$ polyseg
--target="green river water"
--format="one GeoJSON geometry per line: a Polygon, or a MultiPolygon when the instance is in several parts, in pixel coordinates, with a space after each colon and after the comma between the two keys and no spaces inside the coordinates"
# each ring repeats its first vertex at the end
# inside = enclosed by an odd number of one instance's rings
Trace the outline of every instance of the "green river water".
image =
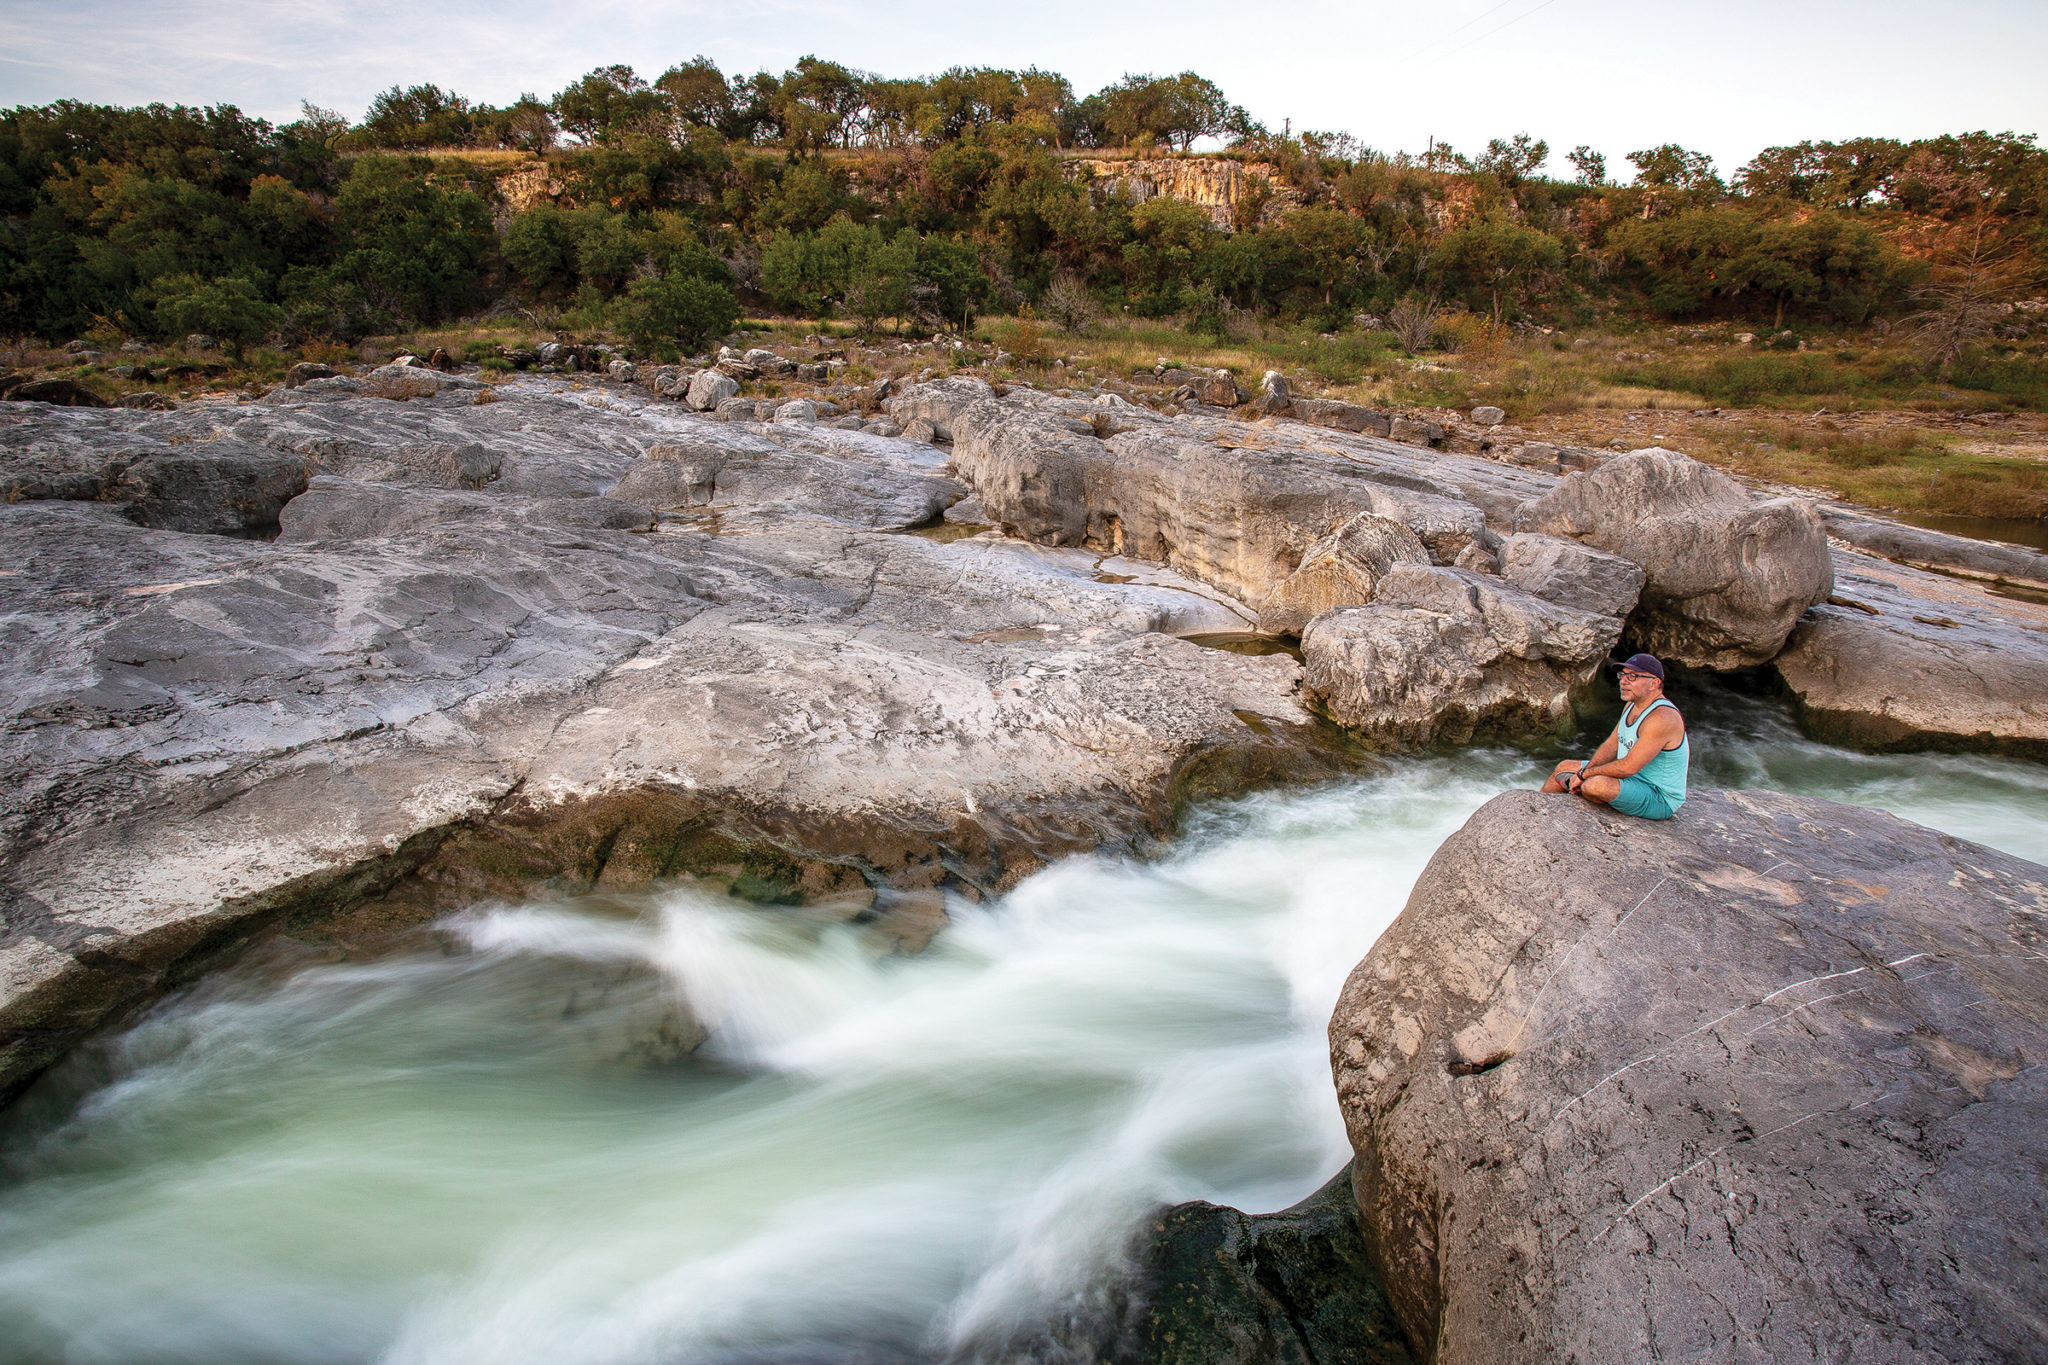
{"type": "MultiPolygon", "coordinates": [[[[278,944],[82,1050],[0,1120],[0,1361],[92,1365],[388,1362],[392,1365],[625,1365],[629,1362],[890,1362],[982,1357],[1085,1292],[1147,1207],[1196,1197],[1263,1211],[1300,1199],[1348,1158],[1325,1061],[1324,1026],[1344,976],[1394,915],[1435,846],[1498,790],[1539,782],[1547,754],[1493,750],[1392,761],[1380,774],[1314,790],[1258,795],[1204,811],[1156,863],[1078,857],[1046,870],[994,905],[956,904],[954,923],[920,956],[902,957],[860,928],[688,893],[480,907],[397,954],[357,963],[278,944]],[[694,1052],[679,1044],[695,1019],[710,1033],[694,1052]]],[[[1696,784],[1764,786],[1872,806],[2033,859],[2048,862],[2048,767],[1976,757],[1855,755],[1802,740],[1775,705],[1719,691],[1679,696],[1693,721],[1696,784]]]]}

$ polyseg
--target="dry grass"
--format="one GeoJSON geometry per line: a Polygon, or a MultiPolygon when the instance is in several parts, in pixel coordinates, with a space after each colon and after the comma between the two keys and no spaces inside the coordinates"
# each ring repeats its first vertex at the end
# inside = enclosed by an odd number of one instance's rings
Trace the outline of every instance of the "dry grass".
{"type": "Polygon", "coordinates": [[[1549,411],[1564,411],[1590,409],[1668,411],[1686,411],[1696,409],[1700,403],[1698,395],[1681,393],[1677,391],[1616,385],[1600,385],[1583,394],[1580,401],[1574,405],[1554,407],[1549,411]]]}
{"type": "MultiPolygon", "coordinates": [[[[1225,338],[1190,332],[1172,322],[1112,316],[1074,333],[1027,316],[983,319],[974,336],[980,350],[1006,348],[1015,374],[1047,387],[1129,386],[1135,371],[1148,378],[1161,357],[1192,369],[1232,371],[1250,389],[1267,369],[1280,370],[1297,390],[1377,407],[1467,410],[1480,402],[1501,405],[1530,438],[1596,446],[1665,444],[1745,476],[1813,489],[1874,507],[1981,517],[2048,518],[2048,418],[2021,414],[1991,421],[1961,415],[2034,405],[2026,355],[2015,352],[1978,367],[2001,390],[1931,389],[1899,345],[1880,338],[1810,338],[1808,351],[1764,351],[1737,343],[1732,328],[1653,329],[1631,334],[1496,333],[1471,316],[1451,327],[1458,350],[1407,354],[1388,333],[1343,332],[1332,336],[1256,320],[1236,320],[1225,338]]],[[[274,381],[298,358],[339,366],[440,349],[471,360],[502,345],[533,345],[553,337],[552,319],[512,315],[366,340],[356,346],[315,342],[291,352],[253,348],[236,366],[217,353],[190,356],[173,347],[108,357],[89,370],[63,352],[17,343],[0,350],[0,364],[71,375],[109,398],[147,388],[170,395],[274,381]],[[176,379],[139,384],[113,378],[103,367],[130,359],[160,374],[175,366],[198,366],[176,379]]],[[[794,355],[819,341],[845,349],[847,383],[949,371],[956,363],[947,351],[807,319],[753,318],[740,325],[748,343],[794,355]]]]}
{"type": "Polygon", "coordinates": [[[470,170],[498,173],[543,160],[531,152],[514,149],[489,149],[454,147],[435,147],[409,150],[379,148],[345,151],[340,154],[345,161],[365,156],[422,156],[432,159],[437,171],[470,170]]]}
{"type": "Polygon", "coordinates": [[[1999,455],[1964,449],[1953,435],[1904,422],[1872,431],[1848,429],[1834,422],[1765,419],[1699,453],[1718,465],[1744,475],[1830,492],[1858,504],[1904,511],[2025,520],[2048,517],[2048,462],[2022,455],[1999,455]]]}

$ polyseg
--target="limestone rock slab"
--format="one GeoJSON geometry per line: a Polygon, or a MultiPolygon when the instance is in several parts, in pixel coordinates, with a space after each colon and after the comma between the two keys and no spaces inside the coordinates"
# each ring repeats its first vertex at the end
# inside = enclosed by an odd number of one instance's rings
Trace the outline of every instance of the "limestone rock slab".
{"type": "Polygon", "coordinates": [[[1398,919],[1351,975],[1330,1024],[1332,1068],[1356,1157],[1353,1180],[1367,1238],[1396,1313],[1421,1351],[1446,1365],[1554,1361],[1947,1361],[2033,1358],[2048,1307],[2037,1255],[2048,1234],[2048,1019],[2048,869],[1866,809],[1760,792],[1698,791],[1670,822],[1635,821],[1569,797],[1521,791],[1497,796],[1436,852],[1398,919]]]}
{"type": "Polygon", "coordinates": [[[1509,734],[1558,729],[1570,723],[1576,696],[1591,680],[1621,633],[1622,621],[1547,602],[1488,575],[1397,562],[1378,581],[1372,605],[1331,611],[1313,620],[1303,636],[1304,690],[1331,718],[1381,744],[1404,747],[1470,739],[1477,734],[1509,734]]]}
{"type": "Polygon", "coordinates": [[[1518,514],[1516,529],[1570,538],[1637,562],[1647,574],[1641,601],[1631,621],[1631,635],[1642,649],[1696,668],[1733,669],[1765,662],[1778,652],[1801,614],[1832,593],[1833,571],[1824,524],[1812,504],[1796,499],[1757,499],[1730,478],[1677,453],[1651,447],[1618,458],[1597,469],[1572,473],[1518,514]]]}
{"type": "Polygon", "coordinates": [[[2048,604],[1997,594],[1994,587],[1838,550],[1836,595],[1804,617],[1772,665],[1796,702],[1803,727],[1824,740],[1868,749],[1953,748],[2048,756],[2048,604]]]}
{"type": "Polygon", "coordinates": [[[1379,582],[1397,563],[1427,564],[1430,556],[1415,533],[1400,522],[1365,511],[1349,519],[1329,535],[1311,544],[1295,571],[1269,596],[1260,611],[1260,629],[1269,633],[1299,635],[1311,619],[1333,609],[1370,603],[1379,582]]]}

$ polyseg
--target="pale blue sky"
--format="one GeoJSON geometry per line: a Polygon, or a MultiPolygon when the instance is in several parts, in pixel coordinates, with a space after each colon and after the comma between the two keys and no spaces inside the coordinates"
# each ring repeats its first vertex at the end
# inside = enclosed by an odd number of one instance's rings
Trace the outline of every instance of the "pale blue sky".
{"type": "Polygon", "coordinates": [[[1568,174],[1561,154],[1580,142],[1605,152],[1617,172],[1628,150],[1672,140],[1712,155],[1725,174],[1770,143],[1864,135],[1912,137],[1982,128],[2048,134],[2048,11],[2042,0],[1956,0],[1942,8],[1895,0],[1738,0],[1708,5],[1639,0],[1443,0],[1438,4],[1306,3],[1271,9],[1193,1],[1153,5],[1037,0],[1029,4],[756,0],[749,4],[604,0],[391,3],[387,0],[284,0],[238,4],[166,0],[7,0],[0,8],[0,107],[69,97],[104,103],[227,102],[275,120],[292,118],[302,97],[357,118],[380,89],[428,81],[498,104],[530,89],[546,97],[597,65],[625,61],[648,77],[702,52],[728,72],[786,68],[807,52],[887,75],[921,75],[952,65],[1038,66],[1062,72],[1083,95],[1129,72],[1200,71],[1270,126],[1347,130],[1374,147],[1420,151],[1431,135],[1469,152],[1491,137],[1524,130],[1550,141],[1553,172],[1568,174]]]}

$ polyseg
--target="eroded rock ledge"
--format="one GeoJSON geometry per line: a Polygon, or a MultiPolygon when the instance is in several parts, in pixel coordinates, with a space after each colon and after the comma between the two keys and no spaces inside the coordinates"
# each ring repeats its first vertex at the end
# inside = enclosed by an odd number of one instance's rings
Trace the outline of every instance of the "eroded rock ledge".
{"type": "Polygon", "coordinates": [[[7,699],[0,837],[0,1094],[75,1035],[263,922],[341,913],[394,922],[476,898],[706,874],[758,894],[933,899],[937,886],[995,890],[1060,851],[1151,838],[1178,802],[1350,762],[1321,716],[1382,747],[1563,727],[1610,649],[1646,642],[1704,668],[1772,659],[1820,730],[1866,743],[2032,744],[2047,734],[2048,609],[1991,598],[1979,584],[1872,561],[1830,598],[1834,562],[1811,507],[1752,496],[1680,455],[1643,450],[1564,476],[1288,420],[1162,414],[1103,395],[1090,402],[952,377],[890,395],[891,431],[715,418],[623,385],[441,383],[407,370],[395,386],[317,378],[255,404],[157,412],[12,405],[0,417],[0,671],[7,699]],[[1306,666],[1187,642],[1257,627],[1301,636],[1306,666]]]}
{"type": "Polygon", "coordinates": [[[461,390],[396,402],[305,386],[286,402],[162,413],[14,407],[0,418],[0,450],[12,472],[77,471],[0,510],[0,625],[6,636],[8,789],[0,797],[0,1093],[15,1088],[83,1031],[266,923],[353,913],[361,923],[397,922],[480,896],[637,885],[679,874],[714,876],[750,895],[875,898],[880,914],[946,887],[996,890],[1055,854],[1158,835],[1182,794],[1331,771],[1345,759],[1295,697],[1297,663],[1201,648],[1178,636],[1246,629],[1251,614],[1225,595],[1166,570],[986,537],[952,541],[906,534],[964,496],[933,446],[838,430],[717,423],[658,405],[533,386],[479,407],[461,390]],[[227,517],[220,504],[282,481],[302,491],[227,517]],[[192,473],[137,482],[138,466],[192,473]]]}
{"type": "Polygon", "coordinates": [[[1443,1365],[1551,1361],[1942,1361],[2034,1358],[2048,1313],[2039,1249],[2048,1243],[2048,951],[2048,869],[1869,810],[1760,792],[1699,792],[1670,823],[1630,821],[1568,798],[1516,791],[1494,799],[1436,853],[1400,917],[1351,976],[1330,1026],[1333,1071],[1356,1156],[1354,1185],[1368,1244],[1409,1338],[1443,1365]]]}

